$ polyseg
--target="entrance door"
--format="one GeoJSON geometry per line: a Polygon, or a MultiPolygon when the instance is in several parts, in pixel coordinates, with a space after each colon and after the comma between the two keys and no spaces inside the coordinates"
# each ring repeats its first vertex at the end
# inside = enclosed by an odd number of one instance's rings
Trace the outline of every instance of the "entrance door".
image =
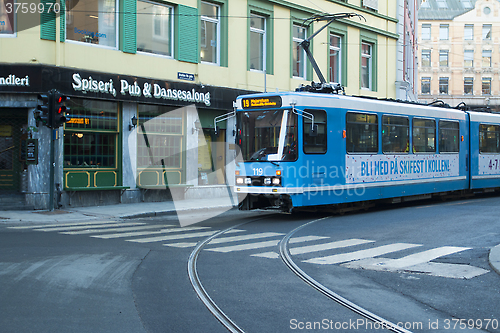
{"type": "Polygon", "coordinates": [[[26,113],[18,109],[14,109],[12,110],[0,111],[0,116],[2,117],[2,121],[0,124],[0,190],[4,190],[19,191],[21,182],[21,174],[26,164],[21,159],[21,150],[22,142],[26,135],[23,135],[22,130],[27,124],[26,113]],[[20,117],[13,117],[11,116],[16,113],[24,115],[20,117]]]}

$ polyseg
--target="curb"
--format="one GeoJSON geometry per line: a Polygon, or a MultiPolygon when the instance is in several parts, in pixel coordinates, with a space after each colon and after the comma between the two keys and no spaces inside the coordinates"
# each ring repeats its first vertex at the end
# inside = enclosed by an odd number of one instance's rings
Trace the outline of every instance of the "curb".
{"type": "Polygon", "coordinates": [[[491,249],[489,255],[489,261],[490,265],[495,272],[499,274],[500,274],[500,244],[491,249]]]}
{"type": "Polygon", "coordinates": [[[179,212],[197,211],[204,210],[210,210],[208,211],[214,210],[229,209],[229,210],[237,208],[237,206],[225,205],[219,206],[201,207],[191,208],[187,208],[176,210],[156,211],[141,213],[128,215],[120,216],[121,219],[129,219],[140,218],[160,216],[173,215],[177,214],[179,212]]]}

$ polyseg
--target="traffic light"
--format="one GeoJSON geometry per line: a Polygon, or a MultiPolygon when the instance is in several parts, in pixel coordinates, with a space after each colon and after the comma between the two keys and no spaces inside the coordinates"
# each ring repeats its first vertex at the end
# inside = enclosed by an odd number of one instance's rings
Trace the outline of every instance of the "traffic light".
{"type": "Polygon", "coordinates": [[[53,96],[51,92],[50,92],[46,94],[37,94],[38,104],[36,108],[35,115],[36,122],[37,128],[40,121],[47,127],[51,127],[51,115],[52,113],[50,109],[52,104],[52,100],[53,96]]]}
{"type": "Polygon", "coordinates": [[[52,128],[56,129],[63,125],[71,119],[67,115],[71,109],[65,104],[70,100],[70,98],[56,91],[54,94],[54,107],[52,111],[53,116],[52,121],[52,128]]]}

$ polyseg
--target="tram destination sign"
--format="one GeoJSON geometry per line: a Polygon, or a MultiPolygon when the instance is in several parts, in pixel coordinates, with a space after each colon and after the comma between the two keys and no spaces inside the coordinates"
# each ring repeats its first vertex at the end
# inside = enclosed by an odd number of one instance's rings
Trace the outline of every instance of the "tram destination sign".
{"type": "Polygon", "coordinates": [[[242,101],[242,108],[244,109],[267,108],[277,108],[281,107],[282,104],[282,100],[280,96],[271,96],[267,97],[259,97],[243,98],[242,101]]]}

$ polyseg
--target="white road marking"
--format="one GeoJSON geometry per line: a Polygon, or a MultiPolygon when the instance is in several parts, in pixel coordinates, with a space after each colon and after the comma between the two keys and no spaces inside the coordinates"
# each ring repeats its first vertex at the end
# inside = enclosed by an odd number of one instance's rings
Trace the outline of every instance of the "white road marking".
{"type": "Polygon", "coordinates": [[[320,251],[347,247],[359,245],[369,243],[376,242],[372,240],[356,239],[349,239],[347,240],[337,241],[328,243],[318,244],[300,247],[290,248],[290,254],[295,255],[315,252],[320,251]]]}
{"type": "Polygon", "coordinates": [[[385,263],[381,263],[380,266],[387,266],[392,269],[397,269],[424,263],[428,262],[437,258],[470,249],[465,247],[459,247],[445,246],[417,253],[403,257],[398,259],[394,259],[389,262],[385,263]]]}
{"type": "Polygon", "coordinates": [[[90,237],[106,239],[115,238],[120,238],[140,236],[160,234],[178,232],[191,231],[196,230],[207,229],[210,227],[191,227],[189,228],[176,228],[162,229],[158,231],[140,231],[134,232],[118,233],[103,235],[98,235],[90,236],[90,237]]]}
{"type": "MultiPolygon", "coordinates": [[[[51,232],[56,231],[63,231],[82,230],[87,229],[89,228],[88,224],[83,226],[78,226],[62,227],[46,228],[42,228],[34,229],[37,231],[51,232]]],[[[147,223],[131,222],[125,222],[127,223],[123,223],[105,224],[93,225],[92,228],[106,228],[110,227],[131,226],[144,225],[147,223]]]]}
{"type": "Polygon", "coordinates": [[[385,254],[399,251],[415,247],[422,246],[417,244],[399,243],[395,243],[369,249],[346,253],[322,257],[312,258],[303,262],[318,264],[335,264],[357,260],[379,256],[385,254]]]}
{"type": "MultiPolygon", "coordinates": [[[[126,241],[132,242],[143,243],[156,242],[161,241],[176,240],[181,239],[194,238],[210,236],[219,231],[220,230],[213,230],[211,231],[201,232],[195,233],[191,233],[172,235],[153,237],[137,239],[127,239],[126,241]]],[[[244,230],[231,230],[226,233],[236,232],[240,232],[244,230]]],[[[190,228],[184,228],[184,230],[185,230],[190,228]]]]}
{"type": "Polygon", "coordinates": [[[283,233],[267,232],[265,233],[260,233],[243,235],[239,236],[225,237],[216,238],[210,241],[207,245],[224,243],[229,242],[234,242],[239,241],[256,239],[274,237],[284,235],[283,233]]]}
{"type": "Polygon", "coordinates": [[[21,226],[7,227],[10,229],[34,229],[38,228],[55,227],[69,226],[88,225],[104,224],[111,223],[116,223],[119,221],[99,221],[79,222],[68,223],[48,224],[37,225],[25,226],[21,226]]]}
{"type": "MultiPolygon", "coordinates": [[[[222,252],[226,253],[236,251],[240,251],[258,249],[262,248],[271,247],[278,245],[281,240],[271,240],[273,241],[258,242],[232,246],[220,247],[206,249],[207,251],[222,252]]],[[[291,243],[296,243],[313,240],[321,236],[303,236],[301,237],[296,237],[290,240],[291,243]]]]}
{"type": "Polygon", "coordinates": [[[74,235],[81,235],[94,233],[105,232],[115,232],[119,231],[123,232],[128,231],[135,231],[149,229],[155,229],[169,227],[174,227],[174,225],[146,225],[144,226],[140,226],[126,227],[120,228],[98,229],[89,229],[78,231],[61,232],[61,234],[74,235]]]}

